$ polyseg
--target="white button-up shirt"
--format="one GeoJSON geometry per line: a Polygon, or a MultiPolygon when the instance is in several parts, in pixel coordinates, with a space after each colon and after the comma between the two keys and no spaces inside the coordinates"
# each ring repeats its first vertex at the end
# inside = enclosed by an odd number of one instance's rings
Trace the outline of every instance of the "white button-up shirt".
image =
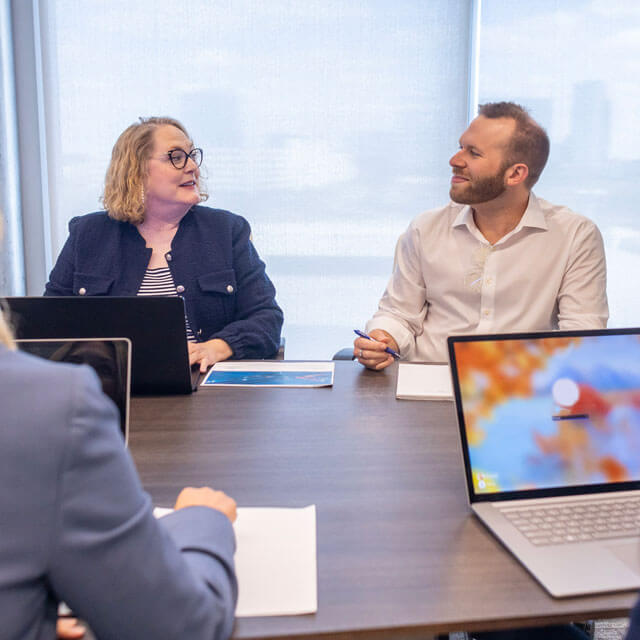
{"type": "Polygon", "coordinates": [[[531,193],[527,208],[516,228],[491,246],[474,223],[472,207],[451,202],[443,208],[426,212],[417,217],[398,241],[393,273],[375,315],[367,324],[367,330],[383,329],[392,335],[398,344],[403,359],[418,361],[448,361],[446,339],[448,335],[535,331],[558,329],[594,329],[607,327],[608,311],[606,292],[606,267],[602,237],[594,223],[564,207],[551,204],[531,193]]]}

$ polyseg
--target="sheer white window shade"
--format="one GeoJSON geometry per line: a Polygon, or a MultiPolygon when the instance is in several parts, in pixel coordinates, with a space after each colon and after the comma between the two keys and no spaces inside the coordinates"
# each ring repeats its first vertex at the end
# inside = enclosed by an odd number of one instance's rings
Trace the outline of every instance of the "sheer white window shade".
{"type": "Polygon", "coordinates": [[[483,0],[480,47],[480,102],[511,99],[530,107],[533,115],[549,132],[551,140],[550,161],[535,189],[538,194],[554,202],[567,205],[595,221],[603,232],[608,264],[608,291],[611,315],[610,326],[637,326],[640,322],[640,301],[632,275],[640,270],[640,224],[638,220],[637,191],[640,174],[640,87],[636,80],[640,72],[640,5],[623,0],[566,0],[561,3],[551,0],[539,0],[528,5],[526,20],[517,6],[497,0],[483,0]]]}
{"type": "Polygon", "coordinates": [[[172,115],[184,121],[198,145],[204,147],[211,206],[230,209],[247,217],[285,313],[288,358],[325,358],[352,341],[351,328],[362,326],[376,306],[390,272],[395,239],[417,213],[447,201],[449,158],[466,120],[469,23],[472,3],[463,0],[405,1],[390,3],[378,0],[235,2],[195,0],[184,6],[157,0],[99,3],[76,0],[50,0],[47,42],[56,66],[47,77],[47,101],[58,116],[51,133],[60,164],[51,208],[54,219],[53,252],[56,256],[67,235],[68,218],[96,209],[112,144],[121,131],[139,115],[172,115]]]}

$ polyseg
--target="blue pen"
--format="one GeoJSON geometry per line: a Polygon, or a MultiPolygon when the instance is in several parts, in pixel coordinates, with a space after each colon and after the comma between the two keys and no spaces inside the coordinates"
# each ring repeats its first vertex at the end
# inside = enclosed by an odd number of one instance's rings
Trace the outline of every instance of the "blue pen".
{"type": "MultiPolygon", "coordinates": [[[[363,332],[357,329],[354,329],[354,333],[355,333],[359,336],[368,340],[376,341],[375,339],[363,332]]],[[[400,359],[400,355],[392,349],[390,347],[386,347],[384,351],[388,353],[391,355],[396,359],[400,359]]]]}

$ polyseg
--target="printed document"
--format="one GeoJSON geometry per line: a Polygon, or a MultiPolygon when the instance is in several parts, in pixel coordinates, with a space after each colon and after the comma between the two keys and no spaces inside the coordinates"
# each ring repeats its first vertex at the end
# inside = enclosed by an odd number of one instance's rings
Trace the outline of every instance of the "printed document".
{"type": "Polygon", "coordinates": [[[239,387],[288,387],[305,388],[332,386],[333,382],[335,363],[331,361],[327,362],[258,361],[244,361],[230,362],[226,361],[215,364],[200,385],[204,387],[232,386],[239,387]]]}

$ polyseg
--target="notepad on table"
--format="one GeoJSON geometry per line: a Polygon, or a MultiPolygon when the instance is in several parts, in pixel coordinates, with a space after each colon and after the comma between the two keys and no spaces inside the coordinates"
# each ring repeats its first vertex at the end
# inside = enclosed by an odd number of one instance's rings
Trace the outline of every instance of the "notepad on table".
{"type": "Polygon", "coordinates": [[[334,362],[294,362],[272,361],[241,361],[237,362],[221,362],[214,365],[200,385],[206,387],[226,386],[245,387],[290,387],[305,388],[332,386],[334,374],[334,362]]]}
{"type": "Polygon", "coordinates": [[[396,398],[414,400],[453,400],[453,391],[449,367],[445,364],[433,364],[399,363],[396,393],[396,398]]]}
{"type": "MultiPolygon", "coordinates": [[[[301,508],[280,508],[246,507],[237,509],[237,518],[234,524],[237,546],[235,557],[235,565],[239,588],[236,616],[243,617],[310,614],[317,611],[316,512],[315,504],[301,508]]],[[[156,507],[153,512],[157,518],[172,512],[172,509],[156,507]]]]}

